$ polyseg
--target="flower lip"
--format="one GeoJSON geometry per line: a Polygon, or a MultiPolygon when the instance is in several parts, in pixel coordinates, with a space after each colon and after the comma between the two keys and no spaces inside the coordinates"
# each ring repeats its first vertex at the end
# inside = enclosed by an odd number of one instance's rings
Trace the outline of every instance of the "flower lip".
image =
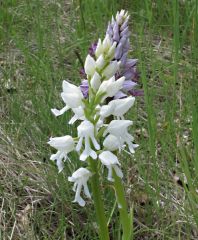
{"type": "Polygon", "coordinates": [[[90,141],[92,142],[95,149],[98,150],[100,149],[100,146],[97,141],[94,135],[95,131],[94,129],[94,125],[89,121],[87,120],[85,120],[77,127],[79,140],[76,146],[76,150],[78,151],[82,148],[83,142],[84,140],[84,145],[85,147],[83,152],[81,153],[80,158],[81,161],[84,161],[90,156],[94,159],[98,158],[96,152],[92,149],[91,148],[90,141]]]}
{"type": "Polygon", "coordinates": [[[74,182],[73,191],[76,192],[74,201],[72,202],[77,202],[81,207],[85,206],[85,202],[84,200],[80,195],[82,188],[84,189],[84,194],[85,192],[86,197],[91,198],[91,197],[87,184],[88,179],[92,176],[92,173],[88,170],[85,168],[81,167],[73,173],[71,177],[68,177],[68,181],[73,182],[74,182]]]}
{"type": "Polygon", "coordinates": [[[51,136],[50,141],[48,141],[48,144],[56,149],[57,149],[57,151],[56,153],[51,155],[50,160],[56,161],[57,166],[60,173],[63,169],[64,165],[63,166],[63,161],[66,161],[68,157],[67,156],[68,153],[74,150],[74,141],[72,137],[68,135],[61,137],[56,137],[52,138],[51,136]]]}
{"type": "Polygon", "coordinates": [[[114,181],[113,177],[112,176],[112,170],[114,170],[117,176],[121,178],[123,178],[123,174],[120,168],[119,167],[120,164],[116,155],[115,156],[112,152],[108,151],[103,151],[99,156],[99,158],[102,164],[105,165],[108,169],[108,175],[107,179],[110,181],[114,181]]]}

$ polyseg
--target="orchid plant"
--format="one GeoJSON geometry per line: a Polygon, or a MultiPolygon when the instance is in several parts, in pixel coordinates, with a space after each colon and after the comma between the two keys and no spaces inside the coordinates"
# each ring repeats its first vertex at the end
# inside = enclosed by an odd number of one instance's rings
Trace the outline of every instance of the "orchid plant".
{"type": "Polygon", "coordinates": [[[75,193],[74,201],[83,207],[86,203],[82,195],[84,191],[84,198],[93,199],[95,207],[99,230],[99,238],[102,240],[109,240],[109,231],[100,189],[102,177],[107,175],[107,179],[114,186],[115,192],[115,196],[120,214],[120,220],[122,227],[122,240],[131,240],[132,218],[132,212],[128,213],[123,184],[123,175],[118,155],[123,149],[127,147],[132,154],[138,145],[134,143],[134,138],[128,131],[133,122],[130,120],[125,120],[124,116],[134,104],[135,97],[127,95],[135,84],[132,79],[136,72],[135,65],[138,60],[127,59],[127,56],[129,48],[128,13],[123,10],[121,10],[108,26],[108,29],[104,40],[99,39],[94,51],[86,57],[84,68],[86,76],[86,85],[80,87],[63,80],[61,97],[65,105],[61,110],[56,109],[52,109],[52,113],[56,116],[63,115],[66,111],[71,110],[74,114],[68,124],[73,124],[77,121],[79,124],[77,128],[77,137],[67,136],[50,138],[49,145],[55,148],[57,152],[51,155],[50,159],[56,162],[59,172],[63,171],[64,163],[68,158],[68,154],[72,151],[76,151],[79,155],[79,160],[84,162],[83,166],[75,171],[72,176],[68,177],[68,181],[73,183],[73,190],[75,193]],[[91,182],[91,192],[89,191],[88,182],[91,182]],[[85,95],[85,87],[88,92],[85,95]]]}

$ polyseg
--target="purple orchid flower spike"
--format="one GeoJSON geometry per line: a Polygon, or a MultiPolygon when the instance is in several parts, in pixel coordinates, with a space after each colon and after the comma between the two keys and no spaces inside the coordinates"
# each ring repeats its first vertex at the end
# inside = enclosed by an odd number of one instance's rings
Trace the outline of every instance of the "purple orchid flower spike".
{"type": "MultiPolygon", "coordinates": [[[[114,42],[118,43],[116,45],[114,59],[121,62],[121,67],[119,71],[115,74],[116,80],[123,76],[126,78],[124,82],[123,87],[114,97],[115,99],[120,98],[124,98],[128,95],[141,96],[143,95],[143,90],[139,90],[133,89],[138,85],[137,83],[139,79],[139,73],[137,70],[137,65],[138,59],[131,59],[127,58],[130,47],[130,43],[129,38],[130,34],[128,25],[129,17],[128,12],[124,10],[119,11],[121,12],[117,12],[116,17],[112,17],[112,19],[109,23],[106,31],[106,35],[108,35],[112,43],[114,42]]],[[[83,80],[80,86],[82,92],[85,98],[88,96],[88,80],[83,80]]],[[[93,43],[89,49],[89,53],[93,58],[95,55],[95,51],[98,43],[93,43]]]]}
{"type": "Polygon", "coordinates": [[[121,61],[121,65],[124,66],[127,60],[127,57],[130,46],[129,39],[130,34],[129,32],[128,23],[129,17],[128,13],[123,10],[119,11],[121,12],[117,12],[115,20],[113,16],[111,22],[110,21],[107,28],[106,35],[107,33],[112,41],[113,42],[117,42],[117,44],[115,52],[115,59],[119,61],[121,61]]]}
{"type": "Polygon", "coordinates": [[[112,42],[117,42],[117,44],[115,52],[115,59],[119,61],[121,61],[121,70],[117,76],[115,77],[119,78],[121,76],[125,76],[125,82],[124,82],[122,91],[113,98],[122,98],[127,96],[127,94],[134,95],[132,94],[136,92],[131,90],[137,85],[136,81],[137,82],[139,78],[139,74],[136,67],[138,59],[128,59],[127,56],[129,51],[130,45],[129,38],[130,34],[128,26],[129,17],[128,13],[123,10],[122,10],[116,14],[116,19],[112,18],[111,22],[109,22],[107,29],[106,34],[108,34],[112,42]]]}

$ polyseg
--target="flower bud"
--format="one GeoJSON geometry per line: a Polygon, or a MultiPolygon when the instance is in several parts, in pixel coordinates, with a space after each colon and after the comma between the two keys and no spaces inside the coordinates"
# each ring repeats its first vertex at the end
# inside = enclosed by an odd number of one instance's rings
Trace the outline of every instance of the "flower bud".
{"type": "Polygon", "coordinates": [[[91,79],[90,84],[93,90],[96,92],[99,88],[101,84],[101,79],[100,81],[101,77],[96,71],[91,79]]]}
{"type": "Polygon", "coordinates": [[[85,63],[84,67],[85,71],[86,74],[91,76],[93,75],[95,71],[96,63],[94,59],[89,55],[87,55],[85,62],[85,63]]]}

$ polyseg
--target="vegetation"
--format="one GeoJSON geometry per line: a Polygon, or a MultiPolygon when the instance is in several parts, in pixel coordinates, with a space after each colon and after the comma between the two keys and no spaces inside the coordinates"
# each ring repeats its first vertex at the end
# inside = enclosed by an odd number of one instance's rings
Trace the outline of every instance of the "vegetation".
{"type": "MultiPolygon", "coordinates": [[[[91,43],[104,36],[108,21],[119,9],[127,9],[131,16],[130,20],[131,42],[132,48],[130,53],[131,57],[139,59],[138,67],[140,74],[139,87],[144,90],[144,97],[136,97],[136,105],[126,118],[134,120],[133,133],[139,146],[134,156],[126,152],[122,157],[125,187],[129,206],[134,208],[134,222],[133,231],[134,239],[183,240],[198,239],[198,73],[197,67],[198,57],[198,0],[132,0],[115,1],[93,0],[80,1],[54,0],[8,0],[0,2],[0,130],[0,239],[36,239],[88,239],[97,240],[97,231],[94,208],[91,200],[83,209],[73,202],[73,192],[67,178],[79,165],[77,155],[73,154],[70,165],[65,165],[64,171],[58,175],[56,165],[49,159],[52,150],[46,143],[50,136],[60,136],[76,131],[69,125],[65,125],[71,117],[69,113],[56,119],[50,112],[51,107],[63,107],[58,97],[63,79],[69,79],[77,84],[81,82],[79,72],[91,43]]],[[[103,188],[105,196],[105,209],[110,225],[111,236],[113,240],[119,239],[119,225],[113,192],[103,188]]]]}

